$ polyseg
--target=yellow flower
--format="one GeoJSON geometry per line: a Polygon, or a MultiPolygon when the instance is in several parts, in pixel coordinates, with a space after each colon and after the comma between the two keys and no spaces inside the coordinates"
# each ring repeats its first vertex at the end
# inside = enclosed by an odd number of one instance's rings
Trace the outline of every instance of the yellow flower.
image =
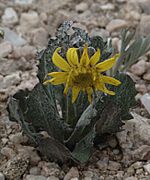
{"type": "Polygon", "coordinates": [[[118,57],[118,54],[111,58],[99,63],[98,62],[101,56],[101,54],[100,49],[97,49],[93,56],[89,57],[88,52],[88,48],[86,44],[83,49],[83,52],[80,59],[77,52],[78,48],[69,48],[66,54],[66,57],[67,61],[62,57],[60,56],[58,52],[61,48],[57,48],[54,53],[52,59],[53,63],[60,69],[63,71],[61,72],[52,72],[47,74],[47,75],[53,77],[49,80],[45,80],[44,84],[50,83],[54,85],[58,85],[64,83],[65,83],[64,95],[65,94],[66,95],[70,87],[71,89],[72,87],[72,103],[74,103],[78,96],[80,91],[85,91],[88,95],[88,99],[91,103],[92,99],[92,96],[93,90],[98,90],[111,95],[115,95],[115,92],[111,91],[106,88],[105,83],[117,86],[121,83],[120,81],[114,78],[100,74],[103,72],[111,68],[115,62],[118,57]]]}

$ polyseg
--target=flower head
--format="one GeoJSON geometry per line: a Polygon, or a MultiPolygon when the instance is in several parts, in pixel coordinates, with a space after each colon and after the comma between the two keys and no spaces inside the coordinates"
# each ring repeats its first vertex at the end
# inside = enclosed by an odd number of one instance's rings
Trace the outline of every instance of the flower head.
{"type": "Polygon", "coordinates": [[[52,59],[53,63],[61,70],[63,71],[59,72],[52,72],[47,75],[53,77],[49,80],[45,80],[44,84],[50,83],[54,85],[58,85],[64,83],[65,83],[64,95],[65,94],[66,95],[70,87],[71,89],[72,87],[72,103],[74,103],[78,96],[80,91],[85,91],[88,95],[88,99],[91,103],[93,90],[98,90],[111,95],[115,95],[115,92],[111,91],[106,88],[105,83],[117,86],[121,83],[120,81],[112,77],[106,76],[101,73],[111,68],[115,62],[118,57],[118,55],[113,56],[113,57],[102,62],[98,63],[101,56],[101,52],[100,49],[96,49],[98,50],[90,57],[89,58],[88,51],[88,47],[86,44],[83,49],[83,53],[79,59],[78,52],[78,48],[69,48],[66,54],[66,60],[58,53],[61,48],[57,48],[54,53],[52,59]]]}

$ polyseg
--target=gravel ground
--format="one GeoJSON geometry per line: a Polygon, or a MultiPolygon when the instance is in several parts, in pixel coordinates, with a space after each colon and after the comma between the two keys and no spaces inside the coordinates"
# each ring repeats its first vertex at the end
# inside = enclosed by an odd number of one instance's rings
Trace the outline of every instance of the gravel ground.
{"type": "Polygon", "coordinates": [[[136,82],[136,88],[138,92],[136,98],[139,102],[143,98],[142,102],[147,102],[147,111],[142,104],[135,110],[139,115],[135,113],[133,115],[134,118],[126,123],[125,130],[110,138],[103,148],[99,147],[95,148],[93,155],[87,164],[76,167],[68,167],[64,164],[61,168],[57,163],[47,161],[41,158],[36,149],[30,146],[27,146],[28,138],[22,134],[20,126],[9,121],[6,109],[6,105],[8,97],[16,92],[20,89],[32,89],[38,81],[36,77],[37,67],[36,55],[36,51],[44,48],[47,44],[47,40],[48,36],[53,36],[59,24],[66,20],[74,20],[78,26],[88,31],[90,35],[99,35],[106,38],[111,36],[113,45],[118,52],[120,48],[120,38],[119,36],[121,28],[129,27],[136,30],[136,36],[147,36],[150,32],[150,0],[75,0],[56,0],[0,0],[0,26],[5,32],[5,37],[0,44],[0,167],[1,171],[0,176],[0,180],[8,179],[13,180],[57,180],[61,179],[68,180],[76,180],[80,179],[87,180],[150,180],[150,127],[150,102],[146,100],[150,89],[150,53],[148,53],[129,69],[129,73],[136,82]]]}

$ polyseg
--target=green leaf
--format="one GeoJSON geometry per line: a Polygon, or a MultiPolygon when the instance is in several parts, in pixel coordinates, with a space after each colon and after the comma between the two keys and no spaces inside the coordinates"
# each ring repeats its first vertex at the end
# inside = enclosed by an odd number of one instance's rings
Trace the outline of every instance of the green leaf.
{"type": "Polygon", "coordinates": [[[95,133],[94,129],[92,130],[83,138],[79,141],[80,142],[76,144],[75,148],[72,153],[72,156],[76,159],[82,163],[86,162],[88,161],[90,157],[92,152],[93,142],[93,141],[95,137],[95,133]]]}
{"type": "Polygon", "coordinates": [[[51,161],[53,161],[63,164],[61,163],[65,163],[69,161],[69,160],[73,160],[75,163],[75,161],[72,157],[71,152],[61,143],[55,139],[51,137],[46,137],[48,138],[39,138],[39,144],[38,142],[40,152],[45,156],[51,161]]]}
{"type": "Polygon", "coordinates": [[[133,80],[127,75],[118,73],[115,78],[121,81],[121,85],[117,87],[113,86],[109,86],[109,90],[110,89],[117,93],[116,94],[115,96],[105,95],[100,96],[102,97],[97,97],[97,98],[94,105],[92,104],[88,106],[79,119],[73,132],[70,137],[66,142],[67,147],[73,147],[80,139],[85,137],[91,130],[92,126],[93,128],[96,123],[96,132],[98,132],[98,134],[108,133],[109,134],[114,133],[119,131],[122,126],[122,120],[127,120],[131,118],[130,109],[131,108],[136,105],[135,97],[136,93],[135,86],[133,80]]]}
{"type": "MultiPolygon", "coordinates": [[[[51,100],[47,94],[43,86],[44,85],[39,84],[35,86],[35,87],[31,92],[21,93],[22,94],[19,93],[15,94],[13,98],[17,100],[19,103],[19,108],[23,113],[24,118],[27,124],[28,122],[32,128],[33,131],[33,128],[35,132],[45,131],[51,136],[62,141],[63,139],[63,128],[65,128],[65,124],[63,122],[60,118],[56,108],[51,100]]],[[[14,119],[18,120],[17,117],[14,116],[14,119]]],[[[13,110],[14,109],[17,107],[13,106],[13,110]]]]}

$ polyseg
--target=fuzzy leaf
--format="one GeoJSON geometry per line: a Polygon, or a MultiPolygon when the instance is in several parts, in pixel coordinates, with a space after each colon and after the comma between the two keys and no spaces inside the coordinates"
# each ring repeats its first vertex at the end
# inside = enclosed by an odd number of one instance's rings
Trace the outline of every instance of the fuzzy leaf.
{"type": "MultiPolygon", "coordinates": [[[[14,99],[15,97],[19,103],[19,108],[23,113],[24,119],[26,123],[29,123],[32,128],[33,131],[33,128],[35,132],[45,131],[51,136],[62,141],[63,139],[63,129],[65,125],[63,123],[60,119],[58,114],[57,110],[53,104],[53,100],[52,102],[47,95],[45,90],[43,86],[39,83],[40,84],[36,85],[34,89],[30,92],[22,93],[18,93],[14,95],[14,99]]],[[[17,107],[13,106],[13,110],[14,109],[17,107]]]]}
{"type": "Polygon", "coordinates": [[[82,163],[86,162],[88,161],[90,157],[92,152],[93,142],[95,137],[95,133],[94,129],[90,131],[84,138],[79,141],[80,142],[76,144],[75,148],[72,153],[72,156],[76,159],[82,163]]]}
{"type": "Polygon", "coordinates": [[[108,96],[103,95],[102,98],[98,97],[95,103],[95,105],[89,105],[88,107],[83,113],[78,121],[74,130],[70,137],[66,142],[66,143],[68,147],[72,147],[74,145],[90,131],[93,126],[94,128],[95,122],[97,125],[97,131],[99,134],[108,133],[114,133],[120,130],[120,128],[122,125],[122,120],[127,120],[133,117],[131,115],[129,112],[130,108],[134,106],[135,106],[136,103],[134,98],[136,94],[135,86],[132,80],[128,75],[124,74],[120,74],[118,73],[115,78],[121,81],[122,82],[120,86],[117,87],[111,86],[108,87],[115,92],[117,92],[115,96],[106,95],[108,96]],[[110,114],[108,111],[109,108],[110,114]]]}
{"type": "Polygon", "coordinates": [[[60,163],[64,163],[72,159],[73,161],[73,159],[69,150],[65,146],[55,139],[51,137],[46,137],[48,138],[40,138],[39,141],[38,146],[39,144],[39,149],[41,153],[52,161],[54,161],[60,163]]]}

